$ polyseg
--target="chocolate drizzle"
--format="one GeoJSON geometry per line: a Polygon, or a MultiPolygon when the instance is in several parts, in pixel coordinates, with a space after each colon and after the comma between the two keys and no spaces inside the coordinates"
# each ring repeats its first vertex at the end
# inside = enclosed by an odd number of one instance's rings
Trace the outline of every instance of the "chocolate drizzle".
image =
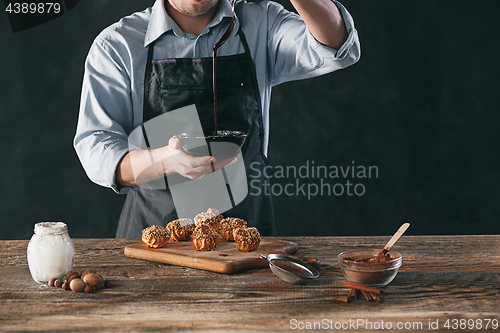
{"type": "Polygon", "coordinates": [[[229,25],[226,29],[224,33],[218,41],[213,47],[213,51],[212,60],[213,64],[212,87],[213,91],[214,109],[214,137],[219,135],[217,128],[217,92],[216,73],[217,51],[227,40],[233,30],[235,22],[235,6],[236,0],[234,0],[232,7],[232,19],[229,25]]]}

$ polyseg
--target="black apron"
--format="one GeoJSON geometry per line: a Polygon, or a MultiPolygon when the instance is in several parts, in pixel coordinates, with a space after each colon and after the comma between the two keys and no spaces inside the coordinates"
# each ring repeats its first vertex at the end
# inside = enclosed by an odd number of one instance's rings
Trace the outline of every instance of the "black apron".
{"type": "MultiPolygon", "coordinates": [[[[218,129],[239,130],[247,131],[248,135],[241,151],[243,156],[248,188],[248,194],[245,199],[229,210],[221,213],[224,217],[238,217],[247,221],[248,225],[256,227],[263,236],[276,236],[272,198],[264,193],[264,186],[269,186],[269,182],[263,171],[267,163],[263,150],[263,141],[264,137],[261,102],[255,68],[245,36],[240,27],[238,34],[246,53],[236,55],[217,57],[217,84],[218,88],[217,107],[218,129]]],[[[201,126],[205,134],[214,130],[214,122],[212,80],[212,58],[186,58],[155,60],[152,57],[154,44],[150,44],[148,52],[145,85],[143,119],[143,123],[180,108],[195,104],[201,126]]],[[[143,229],[151,225],[164,225],[175,219],[195,216],[178,216],[166,178],[166,189],[157,189],[140,186],[137,191],[128,193],[120,218],[116,234],[117,238],[139,238],[143,229]]],[[[144,141],[149,148],[147,135],[143,128],[144,141]]],[[[210,208],[205,206],[200,212],[210,208]]]]}

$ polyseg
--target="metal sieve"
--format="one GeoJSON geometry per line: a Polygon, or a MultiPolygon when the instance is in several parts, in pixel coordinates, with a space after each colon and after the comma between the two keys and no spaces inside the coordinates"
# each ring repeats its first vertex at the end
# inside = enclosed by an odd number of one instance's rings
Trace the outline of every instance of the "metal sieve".
{"type": "Polygon", "coordinates": [[[319,277],[319,272],[315,268],[308,264],[298,259],[291,257],[279,254],[269,254],[267,257],[260,254],[260,258],[267,261],[272,272],[281,279],[286,282],[300,284],[315,278],[319,277]]]}

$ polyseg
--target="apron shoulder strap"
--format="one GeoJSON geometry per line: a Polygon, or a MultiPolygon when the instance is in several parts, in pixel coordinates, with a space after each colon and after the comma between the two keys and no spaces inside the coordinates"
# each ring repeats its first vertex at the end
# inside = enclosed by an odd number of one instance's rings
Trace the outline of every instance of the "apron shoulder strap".
{"type": "Polygon", "coordinates": [[[143,105],[143,112],[144,114],[147,108],[147,101],[149,82],[151,74],[153,55],[155,41],[153,41],[148,47],[148,51],[146,64],[145,71],[144,84],[143,105]]]}
{"type": "MultiPolygon", "coordinates": [[[[143,105],[143,116],[146,112],[148,103],[147,103],[149,95],[149,83],[151,75],[153,55],[155,41],[153,41],[148,47],[148,51],[146,64],[145,71],[144,82],[143,105]]],[[[141,127],[146,146],[149,148],[150,146],[148,138],[143,123],[141,123],[141,127]]]]}

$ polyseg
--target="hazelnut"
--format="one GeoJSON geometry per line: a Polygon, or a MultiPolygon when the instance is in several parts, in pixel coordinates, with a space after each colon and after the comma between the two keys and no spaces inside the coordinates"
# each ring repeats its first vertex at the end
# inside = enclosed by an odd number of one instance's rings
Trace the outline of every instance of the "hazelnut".
{"type": "Polygon", "coordinates": [[[113,283],[111,282],[113,281],[107,280],[104,282],[104,286],[107,288],[111,288],[113,283]]]}
{"type": "Polygon", "coordinates": [[[84,289],[86,285],[85,284],[82,280],[78,278],[73,278],[75,279],[72,279],[69,285],[70,285],[70,289],[75,292],[82,292],[84,289]]]}
{"type": "Polygon", "coordinates": [[[66,283],[66,282],[62,284],[61,288],[64,290],[70,290],[70,288],[69,283],[66,283]]]}
{"type": "Polygon", "coordinates": [[[68,277],[66,280],[66,282],[70,283],[73,279],[78,278],[78,279],[80,278],[80,274],[77,272],[72,272],[68,277]]]}
{"type": "Polygon", "coordinates": [[[95,273],[95,271],[90,269],[86,270],[82,273],[80,278],[83,280],[84,280],[84,278],[87,274],[94,273],[95,273]]]}
{"type": "Polygon", "coordinates": [[[68,281],[70,275],[76,272],[71,270],[67,272],[65,276],[65,280],[68,281]]]}
{"type": "Polygon", "coordinates": [[[84,290],[86,293],[90,293],[94,292],[95,289],[94,286],[87,284],[84,290]]]}
{"type": "Polygon", "coordinates": [[[54,286],[59,288],[61,287],[63,283],[60,279],[56,279],[54,283],[54,286]]]}
{"type": "Polygon", "coordinates": [[[51,279],[50,279],[49,283],[48,281],[49,286],[54,286],[56,279],[57,278],[53,278],[51,279]]]}
{"type": "Polygon", "coordinates": [[[102,285],[104,281],[102,277],[103,276],[97,275],[99,274],[89,272],[88,274],[82,275],[82,281],[87,284],[91,285],[97,289],[98,288],[102,285]]]}

